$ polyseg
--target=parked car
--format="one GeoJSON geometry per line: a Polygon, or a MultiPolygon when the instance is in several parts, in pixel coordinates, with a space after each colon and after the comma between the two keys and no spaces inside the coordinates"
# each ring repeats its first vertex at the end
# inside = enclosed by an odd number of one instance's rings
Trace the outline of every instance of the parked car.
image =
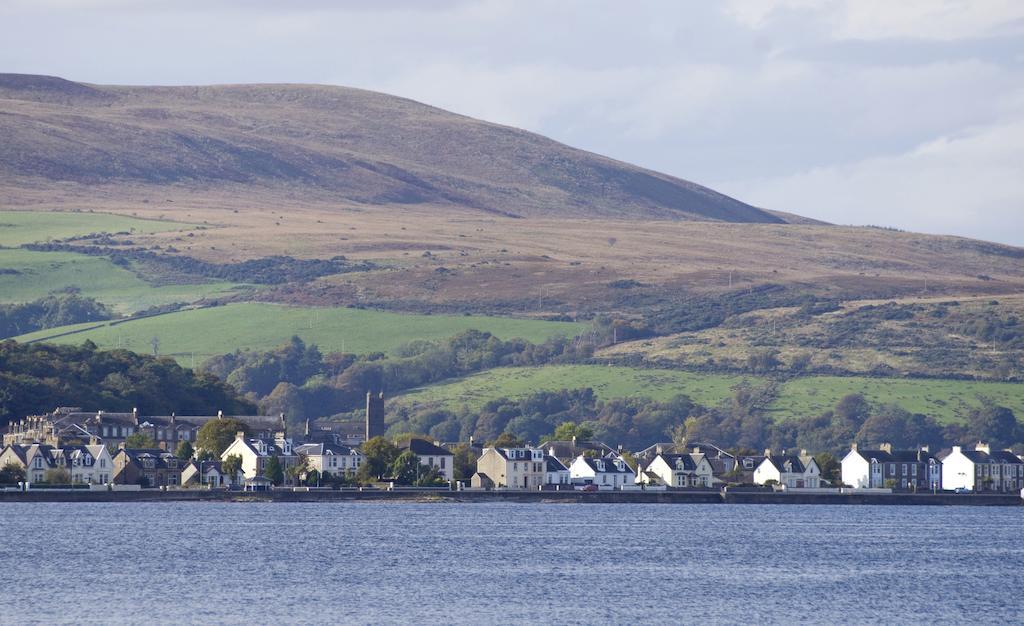
{"type": "Polygon", "coordinates": [[[599,487],[597,485],[593,484],[588,484],[583,486],[580,490],[580,491],[589,492],[595,492],[599,491],[599,487]]]}
{"type": "Polygon", "coordinates": [[[968,494],[972,492],[971,488],[965,487],[959,487],[954,490],[956,494],[968,494]]]}

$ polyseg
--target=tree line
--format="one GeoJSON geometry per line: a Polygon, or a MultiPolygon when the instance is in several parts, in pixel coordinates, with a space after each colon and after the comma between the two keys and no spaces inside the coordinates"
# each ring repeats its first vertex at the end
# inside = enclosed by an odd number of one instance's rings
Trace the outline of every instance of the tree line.
{"type": "Polygon", "coordinates": [[[572,361],[590,357],[593,346],[563,337],[552,338],[538,345],[520,339],[502,340],[487,332],[468,330],[446,340],[437,342],[418,341],[407,344],[390,356],[380,353],[361,355],[342,353],[322,354],[316,345],[306,345],[298,336],[274,350],[263,352],[239,351],[207,360],[201,367],[204,372],[220,377],[258,405],[264,414],[284,413],[293,425],[301,424],[305,419],[343,414],[361,407],[368,391],[391,393],[492,368],[506,366],[523,366],[572,361]]]}
{"type": "Polygon", "coordinates": [[[112,411],[129,411],[134,407],[152,414],[212,414],[221,409],[226,413],[244,414],[256,412],[255,405],[240,396],[235,389],[212,374],[185,369],[169,358],[157,358],[124,350],[102,351],[89,341],[78,346],[43,344],[22,344],[3,340],[0,344],[0,424],[34,415],[47,413],[59,406],[72,405],[112,411]]]}
{"type": "Polygon", "coordinates": [[[113,317],[112,312],[104,305],[91,298],[82,297],[76,293],[51,294],[50,295],[27,303],[0,304],[0,338],[17,336],[43,329],[94,321],[108,320],[113,317]]]}
{"type": "Polygon", "coordinates": [[[888,442],[900,449],[928,445],[934,451],[950,445],[985,441],[996,447],[1024,446],[1024,432],[1012,410],[987,400],[967,413],[964,423],[940,424],[928,416],[910,412],[894,404],[872,405],[860,394],[846,395],[832,409],[816,416],[778,421],[771,419],[769,405],[774,397],[773,384],[757,387],[742,383],[733,389],[732,397],[716,407],[702,406],[683,394],[664,402],[645,398],[613,398],[600,401],[590,388],[537,392],[521,398],[498,398],[477,409],[465,407],[454,409],[396,407],[388,413],[389,434],[420,433],[437,440],[487,442],[504,435],[536,443],[547,439],[594,438],[635,451],[662,441],[706,441],[731,449],[751,450],[804,448],[815,452],[842,453],[854,442],[866,447],[888,442]]]}

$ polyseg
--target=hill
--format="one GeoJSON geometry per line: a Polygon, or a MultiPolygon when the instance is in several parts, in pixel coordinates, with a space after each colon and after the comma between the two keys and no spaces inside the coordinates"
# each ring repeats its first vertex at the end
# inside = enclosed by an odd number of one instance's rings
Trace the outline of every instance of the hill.
{"type": "MultiPolygon", "coordinates": [[[[458,379],[410,390],[396,397],[392,411],[454,409],[465,406],[472,412],[499,398],[519,399],[538,392],[590,388],[599,399],[636,398],[665,401],[681,394],[704,406],[728,405],[740,383],[758,386],[767,385],[771,379],[763,376],[697,373],[666,369],[586,365],[549,365],[540,367],[496,368],[458,379]]],[[[971,410],[982,406],[982,397],[1011,408],[1019,415],[1024,413],[1024,386],[1012,383],[948,380],[907,380],[861,377],[807,376],[777,383],[764,413],[772,421],[793,420],[821,414],[831,409],[847,394],[862,394],[875,410],[886,404],[895,404],[907,410],[927,414],[941,423],[963,423],[971,410]]]]}
{"type": "Polygon", "coordinates": [[[288,192],[293,198],[322,200],[351,205],[439,205],[465,208],[483,214],[514,216],[692,219],[737,222],[780,223],[784,219],[693,183],[578,150],[529,132],[476,120],[395,96],[349,88],[312,85],[239,85],[196,87],[133,87],[86,85],[52,77],[0,73],[0,181],[33,187],[73,184],[125,186],[125,195],[140,189],[179,184],[227,188],[243,185],[253,197],[257,191],[288,192]]]}
{"type": "Polygon", "coordinates": [[[442,340],[469,329],[487,331],[503,339],[519,338],[538,343],[554,336],[573,336],[587,328],[585,324],[476,316],[406,315],[357,309],[292,307],[261,303],[240,303],[219,307],[185,310],[135,320],[92,323],[48,329],[15,338],[23,342],[45,341],[78,345],[88,340],[105,349],[126,348],[144,353],[152,351],[152,338],[158,339],[159,354],[173,357],[185,365],[198,364],[210,357],[246,349],[258,351],[269,350],[297,336],[327,352],[345,352],[354,354],[387,353],[409,342],[442,340]]]}

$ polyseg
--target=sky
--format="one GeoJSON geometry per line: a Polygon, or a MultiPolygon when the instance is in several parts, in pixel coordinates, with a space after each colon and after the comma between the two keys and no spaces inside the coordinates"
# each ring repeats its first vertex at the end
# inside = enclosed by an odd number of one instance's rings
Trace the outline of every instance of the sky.
{"type": "Polygon", "coordinates": [[[752,204],[843,224],[872,224],[924,232],[962,235],[1024,246],[1024,0],[881,0],[561,1],[419,0],[329,2],[325,0],[0,0],[0,72],[37,73],[102,84],[318,83],[360,87],[404,96],[460,113],[537,132],[571,145],[700,183],[752,204]]]}

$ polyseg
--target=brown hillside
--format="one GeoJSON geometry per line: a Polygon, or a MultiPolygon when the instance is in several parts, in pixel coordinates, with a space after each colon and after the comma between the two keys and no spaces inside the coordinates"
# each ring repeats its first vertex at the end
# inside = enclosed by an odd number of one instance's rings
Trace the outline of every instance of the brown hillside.
{"type": "Polygon", "coordinates": [[[598,217],[776,223],[786,220],[699,185],[565,146],[535,134],[466,117],[395,96],[349,88],[308,85],[240,85],[197,87],[132,87],[85,85],[53,77],[0,74],[0,189],[13,200],[40,187],[66,188],[117,185],[123,198],[133,192],[177,185],[221,188],[242,185],[253,202],[269,194],[348,205],[449,205],[497,215],[528,217],[598,217]]]}

